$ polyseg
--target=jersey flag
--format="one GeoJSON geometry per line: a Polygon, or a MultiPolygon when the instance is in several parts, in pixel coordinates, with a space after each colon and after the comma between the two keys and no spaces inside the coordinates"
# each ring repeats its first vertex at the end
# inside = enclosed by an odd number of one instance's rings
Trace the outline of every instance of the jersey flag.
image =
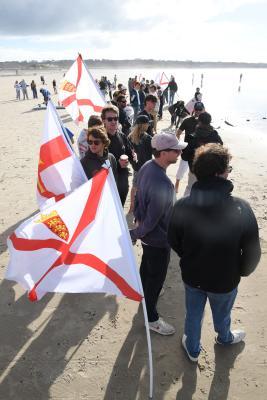
{"type": "Polygon", "coordinates": [[[94,79],[83,62],[81,55],[80,54],[65,75],[60,84],[58,96],[61,103],[67,110],[70,115],[75,122],[78,123],[85,120],[87,122],[88,119],[92,114],[100,112],[106,103],[94,79]]]}
{"type": "Polygon", "coordinates": [[[48,208],[42,213],[37,214],[21,224],[9,238],[8,243],[10,258],[5,279],[13,280],[21,284],[29,293],[30,300],[34,301],[39,299],[47,292],[75,293],[90,292],[105,292],[125,297],[140,302],[144,296],[138,273],[128,230],[112,173],[106,168],[102,168],[94,177],[67,197],[48,208]]]}
{"type": "Polygon", "coordinates": [[[45,120],[45,124],[41,143],[38,168],[37,195],[37,201],[40,209],[44,209],[49,205],[65,197],[66,194],[72,191],[88,180],[78,158],[67,141],[62,128],[59,117],[53,104],[49,101],[47,105],[45,120]]]}

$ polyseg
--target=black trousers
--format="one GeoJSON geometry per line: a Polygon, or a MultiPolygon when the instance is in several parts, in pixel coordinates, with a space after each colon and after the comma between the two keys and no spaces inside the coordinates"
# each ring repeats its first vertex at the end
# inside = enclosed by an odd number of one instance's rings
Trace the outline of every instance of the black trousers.
{"type": "Polygon", "coordinates": [[[124,206],[127,196],[129,190],[128,173],[128,168],[123,170],[118,170],[118,175],[117,184],[119,195],[121,200],[122,206],[124,206]]]}
{"type": "Polygon", "coordinates": [[[159,295],[166,277],[169,262],[170,258],[170,248],[162,248],[154,247],[146,245],[142,245],[143,249],[143,254],[141,263],[140,268],[140,274],[143,287],[147,310],[148,317],[148,321],[151,322],[157,321],[159,317],[156,307],[159,295]]]}

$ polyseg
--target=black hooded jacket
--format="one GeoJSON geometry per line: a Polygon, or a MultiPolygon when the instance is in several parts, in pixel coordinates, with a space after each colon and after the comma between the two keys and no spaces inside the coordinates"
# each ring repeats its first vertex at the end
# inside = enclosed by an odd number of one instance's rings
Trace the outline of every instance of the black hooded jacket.
{"type": "Polygon", "coordinates": [[[257,221],[251,208],[247,202],[231,195],[233,184],[228,180],[218,177],[214,177],[203,181],[198,181],[193,185],[190,196],[178,200],[173,209],[168,230],[168,241],[172,248],[179,256],[183,281],[190,286],[217,293],[224,293],[229,292],[238,286],[241,276],[247,276],[256,268],[261,254],[257,221]]]}
{"type": "Polygon", "coordinates": [[[217,131],[212,128],[211,126],[206,128],[201,127],[197,127],[195,131],[195,132],[188,136],[188,145],[183,151],[181,156],[184,161],[188,161],[189,166],[191,171],[192,169],[192,165],[195,152],[195,150],[199,147],[208,143],[218,143],[223,145],[223,142],[220,136],[217,131]]]}
{"type": "Polygon", "coordinates": [[[106,160],[109,160],[116,182],[117,182],[117,163],[115,157],[110,152],[109,154],[107,150],[104,151],[103,157],[100,157],[93,153],[89,149],[81,161],[82,166],[88,179],[90,179],[99,171],[106,160]]]}

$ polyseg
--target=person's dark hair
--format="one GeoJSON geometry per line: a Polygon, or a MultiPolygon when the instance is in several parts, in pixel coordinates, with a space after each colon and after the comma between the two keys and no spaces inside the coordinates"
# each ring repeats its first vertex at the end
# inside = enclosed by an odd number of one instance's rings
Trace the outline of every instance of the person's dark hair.
{"type": "Polygon", "coordinates": [[[159,151],[154,148],[152,148],[152,153],[155,158],[159,158],[160,156],[161,151],[159,151]]]}
{"type": "Polygon", "coordinates": [[[100,116],[96,115],[91,115],[88,120],[88,128],[90,128],[94,126],[103,126],[103,122],[100,116]]]}
{"type": "Polygon", "coordinates": [[[202,123],[201,124],[206,126],[210,125],[212,118],[210,114],[206,112],[204,112],[200,114],[198,118],[198,123],[202,123]]]}
{"type": "Polygon", "coordinates": [[[106,113],[108,112],[112,112],[116,114],[117,116],[119,115],[119,111],[117,107],[113,105],[110,104],[106,106],[102,109],[101,114],[101,119],[104,120],[105,118],[106,113]]]}
{"type": "Polygon", "coordinates": [[[148,101],[153,101],[151,102],[157,103],[157,97],[155,95],[149,94],[145,97],[144,105],[145,103],[145,106],[148,101]]]}
{"type": "Polygon", "coordinates": [[[119,102],[126,99],[125,95],[119,95],[117,98],[117,102],[119,102]]]}
{"type": "Polygon", "coordinates": [[[105,128],[102,126],[98,126],[96,127],[92,127],[88,129],[87,136],[87,142],[89,141],[89,137],[92,136],[96,139],[100,139],[103,143],[105,146],[105,148],[108,148],[110,141],[107,135],[105,128]]]}
{"type": "Polygon", "coordinates": [[[201,180],[223,174],[227,169],[231,156],[228,149],[220,144],[214,143],[210,143],[205,145],[198,148],[195,152],[192,168],[193,173],[195,174],[198,180],[201,180]]]}

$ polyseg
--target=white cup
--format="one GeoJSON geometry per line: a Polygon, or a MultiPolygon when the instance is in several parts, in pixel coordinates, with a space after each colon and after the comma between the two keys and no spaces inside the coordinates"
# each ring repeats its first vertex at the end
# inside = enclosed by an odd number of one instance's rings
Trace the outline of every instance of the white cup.
{"type": "Polygon", "coordinates": [[[122,154],[120,157],[121,162],[122,161],[126,161],[124,162],[128,161],[128,156],[126,154],[122,154]]]}

